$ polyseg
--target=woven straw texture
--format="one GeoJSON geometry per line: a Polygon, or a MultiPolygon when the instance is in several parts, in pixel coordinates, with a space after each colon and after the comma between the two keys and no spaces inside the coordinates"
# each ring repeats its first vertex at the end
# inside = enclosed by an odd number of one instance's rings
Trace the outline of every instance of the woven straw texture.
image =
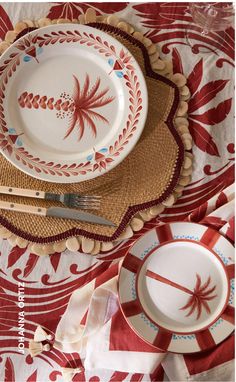
{"type": "MultiPolygon", "coordinates": [[[[77,184],[68,184],[48,183],[32,178],[15,168],[1,155],[0,160],[0,185],[35,189],[60,193],[71,192],[76,192],[90,194],[98,194],[102,196],[102,204],[98,214],[111,220],[119,226],[130,206],[137,206],[136,212],[145,207],[144,203],[152,201],[157,202],[171,184],[171,188],[166,197],[172,192],[178,180],[178,174],[182,165],[179,155],[179,145],[165,122],[169,119],[169,115],[175,101],[175,87],[161,79],[151,78],[145,73],[145,58],[141,49],[123,34],[119,35],[110,29],[109,34],[116,38],[129,49],[138,62],[145,76],[148,90],[149,102],[148,115],[143,133],[135,148],[127,158],[113,170],[97,178],[77,184]]],[[[117,228],[95,225],[67,220],[11,212],[2,210],[1,214],[8,227],[25,238],[34,237],[34,242],[38,239],[55,238],[69,230],[72,234],[77,229],[81,229],[91,234],[109,237],[113,236],[117,228]]],[[[30,199],[21,197],[14,197],[15,202],[47,207],[54,203],[42,200],[30,199]]],[[[0,199],[8,201],[12,200],[10,196],[2,195],[0,199]]]]}

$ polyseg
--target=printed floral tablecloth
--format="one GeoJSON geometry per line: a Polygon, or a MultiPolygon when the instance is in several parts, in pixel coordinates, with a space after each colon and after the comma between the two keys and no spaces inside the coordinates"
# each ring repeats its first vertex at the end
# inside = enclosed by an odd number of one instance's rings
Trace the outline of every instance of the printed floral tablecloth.
{"type": "MultiPolygon", "coordinates": [[[[194,142],[193,152],[195,157],[192,183],[185,190],[181,199],[160,218],[164,221],[185,220],[190,216],[189,220],[200,221],[209,213],[209,199],[218,194],[214,208],[218,208],[228,201],[227,193],[221,192],[234,182],[233,92],[234,80],[234,28],[227,29],[226,39],[219,50],[215,50],[217,37],[221,39],[223,34],[213,34],[203,40],[200,36],[200,29],[196,26],[191,26],[195,44],[192,49],[186,42],[185,31],[192,21],[188,8],[188,3],[110,3],[55,3],[0,3],[0,39],[4,39],[7,30],[11,30],[16,22],[23,19],[38,19],[46,16],[50,18],[76,18],[89,7],[95,7],[97,14],[116,14],[136,27],[160,46],[162,58],[173,61],[174,71],[184,73],[188,78],[188,84],[192,95],[189,105],[189,126],[194,142]],[[199,46],[203,46],[207,53],[199,53],[199,46]]],[[[54,332],[72,294],[77,289],[103,273],[105,278],[114,263],[123,257],[128,246],[137,236],[117,246],[107,253],[92,257],[85,254],[72,252],[56,253],[49,257],[39,257],[23,249],[10,246],[6,240],[0,241],[0,381],[13,382],[27,382],[63,381],[61,370],[61,366],[74,367],[81,362],[78,353],[66,354],[54,349],[33,359],[29,356],[26,348],[38,324],[43,326],[54,332]]],[[[104,382],[113,381],[153,381],[174,380],[172,371],[179,368],[180,357],[189,374],[189,380],[233,380],[233,336],[230,337],[214,351],[191,356],[177,356],[171,355],[163,365],[159,367],[153,375],[131,374],[113,370],[95,370],[75,375],[74,381],[104,382]]],[[[233,219],[225,220],[220,216],[210,216],[203,222],[218,229],[222,227],[228,222],[229,237],[232,237],[233,219]]],[[[157,219],[145,225],[143,232],[158,224],[157,219]]],[[[116,329],[113,325],[112,332],[114,339],[116,329]]]]}

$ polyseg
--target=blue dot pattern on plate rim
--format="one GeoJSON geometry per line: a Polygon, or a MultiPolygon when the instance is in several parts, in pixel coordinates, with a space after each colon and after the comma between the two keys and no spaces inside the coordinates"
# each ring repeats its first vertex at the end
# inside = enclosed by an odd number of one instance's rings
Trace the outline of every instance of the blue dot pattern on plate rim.
{"type": "Polygon", "coordinates": [[[156,240],[152,245],[141,254],[140,258],[143,260],[146,255],[159,244],[156,240]]]}
{"type": "Polygon", "coordinates": [[[220,318],[212,325],[211,326],[209,329],[212,331],[214,331],[214,329],[220,325],[222,322],[223,324],[223,320],[224,319],[220,318]]]}
{"type": "Polygon", "coordinates": [[[197,241],[200,241],[199,237],[198,237],[191,235],[174,235],[173,237],[175,240],[180,239],[185,239],[197,241]]]}
{"type": "Polygon", "coordinates": [[[192,340],[196,338],[194,334],[188,335],[181,335],[173,334],[172,337],[173,340],[192,340]]]}
{"type": "MultiPolygon", "coordinates": [[[[187,235],[174,235],[174,239],[176,240],[177,239],[185,239],[197,241],[200,241],[199,237],[187,235]]],[[[214,250],[217,254],[222,260],[225,265],[228,265],[229,261],[229,259],[223,255],[223,254],[218,248],[214,248],[214,250]]]]}
{"type": "Polygon", "coordinates": [[[151,322],[144,313],[141,313],[140,316],[146,324],[150,327],[155,331],[157,332],[159,329],[156,325],[151,322]]]}
{"type": "Polygon", "coordinates": [[[134,301],[137,297],[135,285],[135,276],[134,273],[131,277],[131,285],[132,297],[134,301]]]}
{"type": "Polygon", "coordinates": [[[230,284],[230,292],[229,303],[231,306],[234,302],[235,290],[235,280],[233,279],[231,279],[230,284]]]}
{"type": "Polygon", "coordinates": [[[221,259],[225,265],[228,265],[229,261],[229,259],[223,255],[223,254],[218,248],[214,248],[214,250],[216,253],[221,259]]]}

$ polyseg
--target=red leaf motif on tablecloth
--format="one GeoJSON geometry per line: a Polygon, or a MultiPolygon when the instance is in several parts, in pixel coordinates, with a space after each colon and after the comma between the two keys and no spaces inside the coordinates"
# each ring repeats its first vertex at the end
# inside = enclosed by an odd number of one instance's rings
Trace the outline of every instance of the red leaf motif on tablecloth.
{"type": "MultiPolygon", "coordinates": [[[[199,89],[203,76],[203,59],[200,59],[196,64],[187,78],[187,85],[189,88],[192,96],[189,102],[188,116],[189,118],[189,129],[194,141],[194,142],[199,149],[213,156],[220,156],[217,146],[212,136],[203,125],[198,122],[211,126],[222,122],[227,116],[230,113],[232,104],[232,98],[223,101],[213,108],[207,110],[202,113],[196,114],[197,110],[206,105],[215,98],[220,91],[224,89],[229,80],[217,80],[209,82],[199,89]]],[[[172,52],[172,57],[174,72],[182,72],[182,61],[179,53],[175,47],[172,52]]]]}
{"type": "Polygon", "coordinates": [[[13,363],[11,359],[12,358],[7,357],[5,364],[5,375],[4,382],[15,382],[15,375],[13,363]]]}
{"type": "Polygon", "coordinates": [[[211,101],[220,91],[224,89],[224,88],[228,82],[228,80],[217,80],[215,81],[211,81],[206,84],[190,99],[189,104],[189,113],[192,113],[201,107],[205,105],[211,101]]]}
{"type": "Polygon", "coordinates": [[[159,3],[156,2],[152,3],[143,3],[138,5],[134,5],[133,8],[138,11],[137,16],[142,17],[142,25],[146,27],[153,28],[160,30],[164,28],[169,26],[178,20],[184,19],[185,14],[188,7],[188,3],[167,3],[169,2],[159,3]]]}
{"type": "Polygon", "coordinates": [[[193,69],[191,73],[189,75],[187,81],[187,85],[189,88],[191,95],[193,96],[197,90],[201,82],[203,74],[203,59],[200,59],[193,69]]]}
{"type": "Polygon", "coordinates": [[[213,156],[219,156],[218,148],[217,147],[212,137],[204,127],[198,123],[192,120],[191,119],[189,126],[189,130],[196,145],[199,148],[204,152],[205,152],[213,156]]]}
{"type": "Polygon", "coordinates": [[[61,255],[61,253],[55,253],[50,256],[50,261],[52,265],[55,272],[56,272],[60,261],[61,255]]]}
{"type": "Polygon", "coordinates": [[[5,38],[5,36],[8,30],[13,30],[14,28],[9,17],[2,6],[0,4],[0,37],[3,41],[5,38]]]}
{"type": "Polygon", "coordinates": [[[37,382],[37,368],[28,378],[26,382],[37,382]]]}
{"type": "Polygon", "coordinates": [[[77,19],[80,14],[84,14],[88,8],[92,8],[96,10],[96,15],[107,14],[111,14],[115,12],[118,12],[126,8],[127,2],[120,3],[122,2],[95,3],[90,3],[82,2],[78,3],[70,2],[64,3],[66,2],[56,2],[50,9],[48,16],[51,19],[64,18],[72,20],[73,19],[77,19]]]}
{"type": "Polygon", "coordinates": [[[32,272],[36,265],[38,261],[39,257],[39,256],[32,253],[30,253],[28,260],[24,269],[24,271],[23,276],[26,277],[32,272]]]}
{"type": "Polygon", "coordinates": [[[229,113],[231,109],[232,102],[232,98],[230,98],[218,104],[217,108],[213,108],[208,110],[202,114],[196,115],[198,114],[192,114],[191,117],[192,118],[196,120],[205,124],[212,125],[213,125],[217,124],[221,122],[226,118],[229,113]]]}
{"type": "Polygon", "coordinates": [[[13,266],[25,252],[26,250],[26,248],[19,248],[18,246],[14,246],[16,247],[13,247],[8,256],[8,263],[7,268],[9,268],[13,266]]]}
{"type": "Polygon", "coordinates": [[[183,75],[183,69],[181,57],[178,50],[175,47],[172,52],[173,71],[175,73],[182,73],[183,75]]]}

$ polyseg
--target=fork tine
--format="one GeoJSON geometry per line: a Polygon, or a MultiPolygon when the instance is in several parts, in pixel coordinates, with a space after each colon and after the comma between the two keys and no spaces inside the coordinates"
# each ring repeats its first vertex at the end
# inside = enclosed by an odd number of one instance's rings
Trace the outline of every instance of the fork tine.
{"type": "Polygon", "coordinates": [[[73,202],[84,203],[96,203],[100,204],[102,202],[99,200],[87,199],[89,200],[84,199],[80,200],[82,199],[76,199],[72,200],[73,202]]]}
{"type": "Polygon", "coordinates": [[[91,206],[98,206],[99,208],[100,204],[101,203],[93,202],[88,202],[90,203],[84,202],[75,202],[70,204],[76,205],[91,206]]]}
{"type": "Polygon", "coordinates": [[[91,195],[75,195],[75,199],[76,198],[80,200],[101,200],[101,196],[91,195]]]}
{"type": "Polygon", "coordinates": [[[85,198],[71,198],[71,200],[81,202],[89,202],[87,203],[93,202],[100,203],[101,201],[101,199],[85,198]]]}
{"type": "Polygon", "coordinates": [[[76,205],[76,207],[80,209],[91,210],[98,210],[99,208],[99,206],[84,205],[76,205]]]}
{"type": "Polygon", "coordinates": [[[88,209],[99,209],[100,205],[100,199],[84,198],[83,199],[79,198],[73,198],[70,204],[79,208],[88,209]]]}
{"type": "Polygon", "coordinates": [[[86,209],[99,209],[101,200],[101,196],[91,195],[84,195],[73,193],[69,194],[64,194],[64,196],[61,200],[64,204],[70,207],[74,207],[86,209]]]}

